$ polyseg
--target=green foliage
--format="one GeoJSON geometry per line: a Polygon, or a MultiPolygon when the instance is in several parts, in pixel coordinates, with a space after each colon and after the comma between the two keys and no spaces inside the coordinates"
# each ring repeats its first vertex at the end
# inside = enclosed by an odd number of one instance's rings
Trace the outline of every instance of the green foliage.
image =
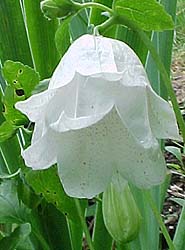
{"type": "Polygon", "coordinates": [[[16,62],[10,61],[9,60],[5,62],[2,71],[4,79],[6,80],[8,84],[16,90],[17,97],[24,95],[26,99],[27,98],[32,95],[32,91],[39,82],[39,74],[33,69],[28,66],[23,64],[19,62],[16,62]],[[18,90],[22,90],[24,91],[21,95],[21,91],[18,90]]]}
{"type": "MultiPolygon", "coordinates": [[[[75,205],[74,200],[66,195],[65,191],[64,191],[57,173],[57,168],[53,167],[43,171],[31,171],[31,169],[28,173],[27,172],[25,177],[28,184],[32,187],[36,194],[37,194],[44,197],[48,202],[53,204],[60,211],[66,216],[70,219],[74,220],[74,221],[78,219],[78,214],[76,213],[76,209],[75,205]]],[[[86,206],[86,202],[84,201],[82,202],[83,206],[86,206]]]]}
{"type": "Polygon", "coordinates": [[[12,137],[16,134],[17,127],[10,123],[6,121],[2,123],[0,127],[0,143],[2,143],[2,142],[7,140],[12,137]]]}
{"type": "Polygon", "coordinates": [[[19,202],[17,194],[17,189],[16,182],[12,180],[5,180],[7,181],[3,181],[0,185],[0,205],[1,203],[0,210],[0,223],[12,223],[21,224],[26,222],[26,219],[27,217],[30,213],[31,212],[27,207],[20,203],[19,202]]]}
{"type": "MultiPolygon", "coordinates": [[[[11,236],[4,237],[0,242],[0,249],[4,249],[13,250],[18,249],[20,250],[20,247],[25,241],[31,232],[31,227],[29,223],[25,223],[16,228],[10,235],[11,236]]],[[[28,250],[28,248],[24,248],[24,250],[28,250]]],[[[31,250],[30,247],[29,250],[31,250]]]]}
{"type": "Polygon", "coordinates": [[[182,206],[182,209],[180,217],[178,223],[174,238],[173,240],[175,248],[178,250],[183,250],[185,245],[185,200],[181,199],[176,199],[178,198],[174,199],[173,200],[182,206]]]}
{"type": "Polygon", "coordinates": [[[55,36],[55,40],[56,46],[58,51],[61,56],[62,57],[65,53],[70,45],[70,37],[69,26],[71,21],[71,17],[69,17],[62,21],[62,22],[56,32],[55,36]]]}
{"type": "Polygon", "coordinates": [[[113,4],[113,7],[117,15],[120,15],[133,22],[138,26],[138,28],[148,31],[154,30],[159,31],[167,30],[169,29],[173,29],[174,27],[173,22],[171,16],[166,13],[162,5],[161,5],[157,2],[154,0],[128,0],[130,1],[124,0],[115,0],[113,4]]]}
{"type": "Polygon", "coordinates": [[[4,67],[2,69],[3,76],[6,81],[8,85],[6,86],[4,95],[2,97],[2,103],[4,108],[3,112],[4,118],[7,120],[1,124],[0,129],[0,142],[3,142],[12,137],[16,134],[18,128],[22,125],[28,123],[27,118],[19,111],[15,109],[15,103],[18,101],[24,100],[30,96],[31,96],[32,92],[35,87],[39,82],[39,74],[33,69],[28,66],[23,64],[19,62],[14,62],[9,60],[4,63],[4,67]]]}

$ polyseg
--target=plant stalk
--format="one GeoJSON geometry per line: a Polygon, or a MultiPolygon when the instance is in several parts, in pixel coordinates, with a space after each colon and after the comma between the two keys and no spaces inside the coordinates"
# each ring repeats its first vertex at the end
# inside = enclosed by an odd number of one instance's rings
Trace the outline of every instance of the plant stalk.
{"type": "Polygon", "coordinates": [[[79,200],[80,199],[74,199],[77,210],[81,223],[82,226],[86,237],[87,242],[89,246],[89,249],[91,250],[95,250],[93,246],[93,245],[89,232],[86,222],[84,218],[84,216],[82,212],[81,206],[79,200]]]}
{"type": "Polygon", "coordinates": [[[82,3],[83,4],[75,2],[74,1],[74,5],[76,5],[76,7],[80,10],[87,8],[91,8],[91,7],[100,9],[104,11],[109,12],[111,14],[113,14],[114,13],[112,9],[102,4],[94,2],[90,2],[82,3]]]}

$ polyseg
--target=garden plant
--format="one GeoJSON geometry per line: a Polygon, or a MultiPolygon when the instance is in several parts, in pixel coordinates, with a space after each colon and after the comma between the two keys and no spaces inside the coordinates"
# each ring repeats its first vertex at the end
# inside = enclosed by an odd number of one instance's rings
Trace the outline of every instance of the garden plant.
{"type": "MultiPolygon", "coordinates": [[[[177,10],[177,0],[98,0],[94,1],[50,0],[0,0],[0,22],[0,127],[0,250],[79,250],[83,249],[98,250],[185,250],[185,204],[183,198],[172,198],[173,202],[181,207],[174,235],[170,234],[161,215],[170,181],[174,173],[183,178],[185,173],[184,155],[185,127],[184,115],[176,97],[171,80],[171,66],[177,10]],[[166,151],[175,157],[178,163],[166,164],[165,157],[166,151]]],[[[176,32],[177,38],[176,51],[184,30],[178,26],[176,32]]]]}

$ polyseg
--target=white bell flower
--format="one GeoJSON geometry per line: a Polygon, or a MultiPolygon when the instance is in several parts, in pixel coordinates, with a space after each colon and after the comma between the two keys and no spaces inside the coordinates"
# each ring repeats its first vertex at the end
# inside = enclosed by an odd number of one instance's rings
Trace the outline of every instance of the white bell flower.
{"type": "Polygon", "coordinates": [[[115,173],[119,173],[124,178],[140,188],[147,188],[161,183],[164,179],[167,171],[164,159],[157,139],[166,138],[179,139],[178,130],[174,113],[170,105],[152,90],[142,64],[136,54],[124,42],[99,36],[83,35],[74,42],[62,59],[55,71],[50,81],[48,90],[32,96],[28,99],[17,103],[16,108],[23,112],[35,125],[31,146],[21,153],[27,166],[35,170],[48,168],[54,164],[58,163],[58,172],[66,193],[70,196],[82,198],[91,198],[105,190],[115,173]]]}

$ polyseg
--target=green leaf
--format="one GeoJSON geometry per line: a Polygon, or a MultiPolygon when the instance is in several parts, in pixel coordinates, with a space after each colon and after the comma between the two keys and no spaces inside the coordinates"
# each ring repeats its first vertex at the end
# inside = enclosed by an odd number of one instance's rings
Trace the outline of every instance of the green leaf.
{"type": "Polygon", "coordinates": [[[88,33],[88,14],[86,10],[82,10],[82,11],[78,13],[78,14],[73,17],[70,23],[70,33],[73,41],[76,40],[76,39],[84,34],[88,33]]]}
{"type": "Polygon", "coordinates": [[[154,30],[158,31],[169,30],[174,28],[174,25],[171,16],[166,12],[161,4],[160,4],[155,0],[115,0],[114,4],[113,5],[114,10],[118,16],[122,16],[128,20],[134,22],[138,27],[139,28],[148,31],[154,30]]]}
{"type": "MultiPolygon", "coordinates": [[[[44,227],[44,232],[47,236],[48,242],[49,240],[51,247],[52,245],[52,250],[74,250],[71,246],[71,238],[69,235],[68,224],[66,220],[66,217],[55,207],[51,204],[47,204],[44,209],[41,216],[40,217],[42,224],[44,227]]],[[[78,250],[82,249],[78,248],[78,250]]]]}
{"type": "Polygon", "coordinates": [[[55,40],[56,46],[58,51],[61,56],[62,57],[65,53],[69,47],[70,45],[70,38],[69,27],[71,19],[71,17],[69,17],[64,20],[63,20],[61,24],[57,30],[55,36],[55,40]]]}
{"type": "Polygon", "coordinates": [[[32,51],[32,57],[33,55],[35,69],[39,72],[41,79],[50,77],[59,60],[59,55],[55,46],[54,36],[56,31],[58,27],[58,20],[54,20],[50,21],[46,19],[41,11],[40,6],[40,0],[23,0],[24,14],[26,17],[26,22],[28,34],[32,51]]]}
{"type": "Polygon", "coordinates": [[[25,223],[16,228],[10,235],[10,236],[3,238],[0,242],[0,249],[4,249],[13,250],[17,249],[20,245],[24,242],[31,232],[31,225],[29,223],[25,223]]]}
{"type": "Polygon", "coordinates": [[[176,157],[181,163],[183,165],[181,152],[180,148],[173,146],[166,146],[165,149],[176,157]]]}
{"type": "Polygon", "coordinates": [[[175,233],[173,240],[174,245],[175,249],[180,250],[184,250],[185,242],[185,203],[184,203],[181,213],[178,223],[175,233]]]}
{"type": "Polygon", "coordinates": [[[105,226],[103,218],[102,209],[102,202],[97,202],[96,208],[96,212],[94,220],[95,222],[93,230],[93,243],[96,250],[109,249],[111,249],[112,244],[113,240],[109,233],[108,232],[105,226]]]}
{"type": "Polygon", "coordinates": [[[15,103],[20,100],[24,100],[26,98],[23,96],[17,96],[15,91],[13,87],[9,86],[7,86],[5,92],[5,94],[2,99],[4,106],[4,110],[3,114],[7,121],[12,124],[18,126],[27,123],[28,120],[25,115],[24,115],[19,111],[16,109],[15,108],[15,103]]]}
{"type": "Polygon", "coordinates": [[[53,204],[57,209],[63,213],[70,219],[76,220],[78,217],[76,210],[75,204],[73,198],[70,197],[66,195],[65,191],[64,191],[58,175],[56,167],[52,167],[46,170],[36,171],[29,170],[31,171],[27,172],[25,177],[27,182],[33,189],[36,193],[37,194],[43,196],[46,200],[48,202],[53,204]]]}
{"type": "Polygon", "coordinates": [[[2,123],[0,127],[0,143],[1,143],[12,137],[16,134],[17,128],[18,127],[16,127],[12,124],[6,121],[2,123]]]}
{"type": "Polygon", "coordinates": [[[184,206],[185,208],[185,199],[177,198],[171,198],[170,200],[174,201],[175,202],[179,205],[183,207],[184,206]]]}
{"type": "Polygon", "coordinates": [[[30,66],[33,66],[29,43],[28,41],[26,29],[23,16],[22,13],[21,1],[13,0],[1,0],[0,9],[0,15],[1,19],[0,26],[0,57],[2,65],[6,60],[16,60],[21,61],[26,64],[30,66]]]}
{"type": "Polygon", "coordinates": [[[6,61],[2,70],[3,74],[4,77],[8,84],[12,86],[17,90],[16,92],[17,96],[19,96],[24,95],[26,98],[32,95],[32,91],[39,82],[39,74],[33,69],[28,66],[23,64],[19,62],[15,62],[11,61],[7,60],[9,61],[6,61]],[[22,94],[21,95],[21,90],[23,90],[22,94]]]}
{"type": "Polygon", "coordinates": [[[17,190],[16,183],[12,180],[5,180],[7,181],[3,181],[0,186],[0,205],[1,203],[0,210],[0,223],[12,223],[21,224],[25,222],[25,218],[27,217],[30,212],[30,210],[23,205],[24,204],[19,203],[16,192],[17,190]]]}

